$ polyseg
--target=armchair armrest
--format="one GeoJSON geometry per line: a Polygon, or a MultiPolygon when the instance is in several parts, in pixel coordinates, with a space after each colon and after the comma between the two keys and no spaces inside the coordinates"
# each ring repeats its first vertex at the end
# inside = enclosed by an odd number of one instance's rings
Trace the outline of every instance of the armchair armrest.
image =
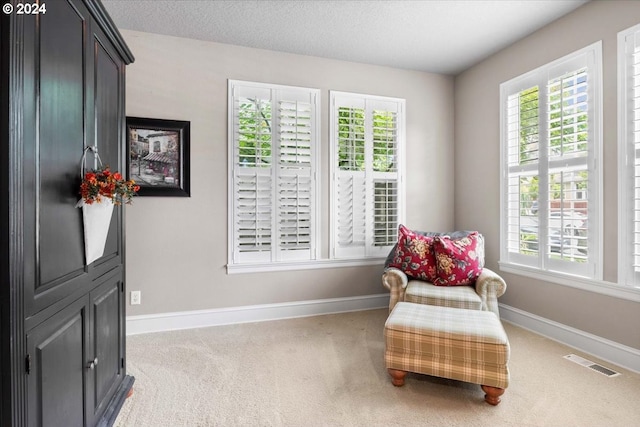
{"type": "Polygon", "coordinates": [[[391,312],[395,306],[397,302],[404,300],[404,295],[408,282],[408,278],[404,272],[396,268],[390,267],[383,272],[382,279],[383,286],[390,291],[389,313],[391,312]]]}
{"type": "Polygon", "coordinates": [[[498,274],[487,268],[483,268],[482,272],[477,279],[475,287],[476,291],[482,300],[482,309],[485,310],[494,312],[500,318],[497,298],[501,296],[505,293],[507,287],[506,283],[498,274]]]}

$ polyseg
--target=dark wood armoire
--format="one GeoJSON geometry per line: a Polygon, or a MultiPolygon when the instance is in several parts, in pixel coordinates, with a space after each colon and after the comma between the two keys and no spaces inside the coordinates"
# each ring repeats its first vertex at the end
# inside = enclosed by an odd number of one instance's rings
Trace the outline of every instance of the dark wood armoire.
{"type": "MultiPolygon", "coordinates": [[[[85,262],[82,211],[75,207],[79,194],[81,159],[86,146],[96,146],[103,164],[124,173],[126,152],[125,133],[125,68],[134,58],[99,0],[39,0],[36,14],[32,2],[31,14],[18,14],[21,2],[4,0],[13,6],[11,14],[4,9],[0,19],[0,85],[0,201],[0,261],[2,265],[0,281],[0,426],[43,426],[62,427],[112,425],[133,383],[133,378],[126,373],[125,338],[125,272],[124,207],[114,209],[103,257],[87,266],[85,262]]],[[[93,153],[86,159],[89,167],[94,165],[93,153]]]]}

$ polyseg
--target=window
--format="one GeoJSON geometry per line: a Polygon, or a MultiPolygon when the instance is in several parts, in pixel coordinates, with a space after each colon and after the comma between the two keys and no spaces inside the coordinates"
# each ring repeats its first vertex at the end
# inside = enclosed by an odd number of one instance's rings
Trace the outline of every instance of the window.
{"type": "Polygon", "coordinates": [[[331,198],[333,202],[331,220],[331,245],[332,257],[336,259],[379,257],[386,257],[396,241],[398,224],[403,220],[404,209],[403,170],[404,142],[404,116],[405,100],[399,99],[330,91],[331,124],[330,129],[332,180],[331,198]]]}
{"type": "Polygon", "coordinates": [[[501,261],[508,266],[523,266],[549,272],[570,274],[592,279],[602,279],[601,249],[601,135],[601,42],[586,48],[504,83],[500,87],[501,125],[501,261]]]}
{"type": "Polygon", "coordinates": [[[306,261],[317,259],[317,232],[318,189],[317,173],[319,130],[319,90],[229,80],[229,123],[228,127],[229,143],[229,169],[231,173],[229,184],[229,265],[256,265],[270,263],[306,261]]]}
{"type": "Polygon", "coordinates": [[[640,288],[640,24],[618,34],[618,68],[619,76],[618,81],[619,99],[619,169],[619,246],[618,257],[619,261],[618,282],[623,285],[640,288]]]}

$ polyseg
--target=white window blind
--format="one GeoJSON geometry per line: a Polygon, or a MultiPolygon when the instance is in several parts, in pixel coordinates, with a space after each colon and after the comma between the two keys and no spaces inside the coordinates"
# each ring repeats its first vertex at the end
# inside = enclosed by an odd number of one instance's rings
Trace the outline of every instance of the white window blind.
{"type": "Polygon", "coordinates": [[[229,166],[232,171],[229,188],[229,244],[230,264],[257,264],[316,260],[317,219],[317,181],[318,110],[319,90],[229,80],[229,166]]]}
{"type": "Polygon", "coordinates": [[[619,134],[619,188],[619,247],[618,256],[619,262],[618,275],[620,284],[640,289],[640,24],[618,33],[618,48],[619,134]]]}
{"type": "Polygon", "coordinates": [[[403,187],[402,183],[404,144],[404,100],[393,98],[380,97],[331,91],[330,95],[331,115],[331,148],[333,179],[331,200],[335,201],[332,208],[331,228],[332,244],[332,257],[337,258],[385,257],[396,241],[398,224],[403,220],[403,187]]]}
{"type": "Polygon", "coordinates": [[[504,262],[592,278],[601,278],[601,196],[601,130],[601,46],[597,43],[582,50],[512,80],[501,85],[502,193],[502,234],[501,257],[504,262]]]}

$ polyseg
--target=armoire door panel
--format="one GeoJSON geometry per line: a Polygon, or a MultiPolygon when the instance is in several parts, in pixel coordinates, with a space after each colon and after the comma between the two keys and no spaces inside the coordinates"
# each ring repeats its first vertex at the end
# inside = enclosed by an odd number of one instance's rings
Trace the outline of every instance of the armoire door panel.
{"type": "Polygon", "coordinates": [[[84,348],[88,337],[87,298],[85,297],[67,307],[27,334],[27,350],[31,359],[28,377],[28,405],[29,425],[34,427],[83,426],[85,421],[84,378],[84,372],[87,368],[84,348]]]}
{"type": "MultiPolygon", "coordinates": [[[[112,171],[119,171],[126,177],[125,166],[123,160],[124,144],[114,144],[114,141],[119,141],[121,137],[122,121],[122,104],[120,91],[113,89],[120,87],[124,68],[121,60],[118,60],[116,54],[107,47],[106,38],[98,28],[94,25],[92,42],[94,55],[93,69],[94,91],[94,115],[101,119],[96,121],[96,141],[103,163],[110,166],[112,171]]],[[[118,232],[121,228],[122,214],[121,209],[114,210],[103,257],[116,256],[121,256],[122,236],[118,232]]]]}
{"type": "Polygon", "coordinates": [[[111,399],[122,379],[123,373],[122,360],[124,356],[122,315],[124,311],[124,298],[121,286],[122,286],[121,275],[113,277],[90,293],[90,305],[92,356],[98,361],[92,373],[93,377],[89,380],[90,398],[94,403],[95,410],[94,417],[98,418],[111,399]]]}
{"type": "Polygon", "coordinates": [[[85,66],[86,48],[85,37],[87,25],[86,13],[67,2],[56,2],[56,7],[47,11],[46,19],[38,20],[39,68],[38,84],[39,88],[38,107],[39,124],[35,142],[38,155],[36,200],[38,216],[38,264],[39,276],[35,289],[51,286],[69,276],[81,274],[84,269],[83,233],[80,210],[74,207],[78,199],[80,172],[79,168],[85,142],[85,125],[86,73],[85,66]]]}
{"type": "Polygon", "coordinates": [[[95,102],[95,116],[102,119],[96,123],[96,136],[100,154],[105,162],[115,169],[120,167],[123,146],[112,143],[119,140],[121,130],[120,126],[121,122],[120,94],[114,88],[120,86],[122,66],[121,61],[117,60],[114,53],[103,44],[104,38],[97,28],[93,40],[94,62],[95,102]]]}

